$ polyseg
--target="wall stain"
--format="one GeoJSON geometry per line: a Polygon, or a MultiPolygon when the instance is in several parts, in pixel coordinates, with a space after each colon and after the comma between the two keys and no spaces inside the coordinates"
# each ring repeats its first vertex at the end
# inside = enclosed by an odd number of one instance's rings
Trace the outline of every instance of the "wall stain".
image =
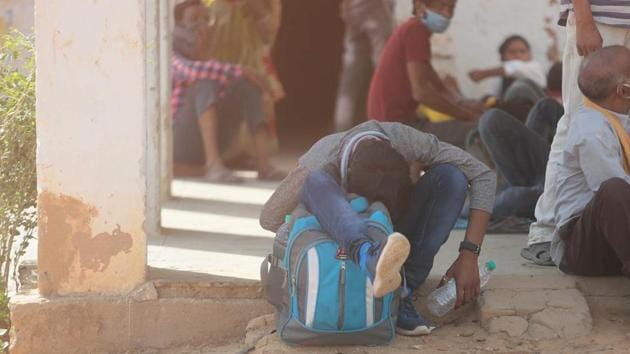
{"type": "Polygon", "coordinates": [[[44,295],[50,295],[57,294],[61,285],[68,281],[71,273],[76,273],[71,268],[75,259],[79,256],[80,272],[79,281],[84,279],[85,271],[103,272],[108,268],[111,258],[123,252],[129,253],[134,243],[131,234],[122,231],[119,224],[111,233],[100,233],[93,236],[91,228],[92,219],[98,215],[97,209],[76,198],[64,195],[58,195],[45,191],[40,193],[38,198],[39,220],[38,262],[39,272],[39,290],[44,295]]]}

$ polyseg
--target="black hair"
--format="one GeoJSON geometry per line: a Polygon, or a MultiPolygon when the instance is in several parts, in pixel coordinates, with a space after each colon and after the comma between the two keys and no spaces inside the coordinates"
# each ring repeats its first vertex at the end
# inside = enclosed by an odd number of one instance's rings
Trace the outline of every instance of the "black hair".
{"type": "Polygon", "coordinates": [[[502,59],[504,57],[506,52],[508,48],[512,43],[516,41],[520,41],[524,43],[527,48],[527,49],[531,50],[531,48],[530,44],[523,36],[519,35],[512,35],[508,37],[502,42],[502,43],[499,48],[499,53],[502,59]]]}
{"type": "Polygon", "coordinates": [[[175,24],[179,24],[183,18],[185,10],[190,7],[195,6],[202,6],[204,5],[201,0],[186,0],[176,5],[174,10],[174,14],[175,24]]]}
{"type": "Polygon", "coordinates": [[[561,62],[555,62],[549,70],[547,76],[547,90],[552,91],[558,92],[562,90],[562,83],[563,67],[561,62]]]}
{"type": "Polygon", "coordinates": [[[389,142],[375,139],[370,139],[359,143],[351,157],[348,168],[348,192],[361,195],[372,201],[382,202],[388,209],[393,221],[397,219],[402,215],[411,194],[411,182],[409,165],[402,155],[393,148],[389,142]]]}

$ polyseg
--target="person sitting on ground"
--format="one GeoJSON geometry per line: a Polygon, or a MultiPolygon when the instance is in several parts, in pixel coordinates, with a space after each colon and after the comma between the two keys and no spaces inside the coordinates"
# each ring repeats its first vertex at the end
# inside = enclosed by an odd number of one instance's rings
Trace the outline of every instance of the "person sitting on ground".
{"type": "Polygon", "coordinates": [[[479,101],[465,100],[447,87],[436,72],[431,63],[432,56],[430,39],[433,33],[440,33],[446,30],[454,13],[456,0],[413,0],[413,17],[397,28],[386,44],[372,80],[368,97],[368,119],[375,119],[381,121],[400,122],[415,126],[419,130],[436,135],[442,141],[461,147],[465,145],[466,138],[470,131],[476,127],[476,123],[483,110],[483,104],[479,101]],[[455,118],[454,120],[433,123],[427,119],[419,119],[416,110],[420,103],[434,110],[455,118]]]}
{"type": "MultiPolygon", "coordinates": [[[[203,0],[210,12],[212,35],[207,46],[212,59],[239,65],[257,74],[269,89],[263,96],[267,126],[269,136],[268,149],[271,153],[277,152],[279,144],[277,133],[277,121],[275,106],[285,95],[284,88],[277,75],[271,55],[271,50],[277,36],[281,22],[281,0],[203,0]]],[[[240,130],[222,154],[227,166],[242,169],[256,169],[256,162],[257,148],[243,123],[240,130]]]]}
{"type": "Polygon", "coordinates": [[[538,193],[538,182],[543,181],[546,167],[538,168],[539,159],[547,160],[548,150],[553,140],[558,122],[564,112],[562,104],[562,63],[555,63],[549,71],[547,77],[547,97],[540,99],[533,107],[528,108],[529,104],[506,102],[497,103],[493,108],[482,115],[478,129],[470,134],[466,146],[466,150],[487,165],[499,171],[499,188],[507,193],[499,193],[490,230],[499,233],[520,233],[522,227],[527,227],[533,217],[533,210],[530,214],[529,202],[518,201],[517,205],[524,206],[517,211],[512,207],[505,207],[505,203],[512,205],[511,201],[521,193],[512,194],[515,190],[509,187],[527,187],[530,198],[538,193]],[[525,148],[531,144],[538,146],[532,150],[525,148]],[[516,220],[515,228],[510,227],[516,220]]]}
{"type": "Polygon", "coordinates": [[[479,125],[479,136],[494,165],[505,181],[497,195],[490,228],[491,232],[504,233],[514,233],[527,232],[529,225],[534,218],[534,211],[536,203],[543,190],[546,167],[549,151],[558,121],[564,113],[563,106],[550,96],[542,99],[533,107],[524,123],[504,110],[493,108],[482,115],[479,125]]]}
{"type": "Polygon", "coordinates": [[[560,8],[560,19],[558,23],[565,28],[566,36],[566,41],[563,59],[563,70],[562,99],[565,111],[565,115],[560,119],[550,151],[546,172],[544,191],[537,203],[535,212],[536,220],[529,229],[527,247],[520,253],[528,260],[540,265],[539,259],[551,260],[550,251],[551,241],[556,230],[555,217],[553,209],[557,199],[557,188],[560,184],[557,168],[563,158],[568,129],[572,123],[574,114],[584,99],[577,82],[583,59],[591,53],[602,48],[602,44],[611,45],[623,45],[630,48],[630,17],[626,16],[628,12],[628,1],[606,1],[606,11],[601,11],[602,1],[584,0],[562,0],[560,8]],[[537,257],[528,257],[532,255],[537,257]]]}
{"type": "Polygon", "coordinates": [[[564,273],[587,276],[622,275],[630,277],[630,200],[630,83],[630,49],[622,46],[610,46],[590,54],[585,60],[578,79],[578,85],[585,98],[572,119],[558,172],[558,196],[554,206],[556,228],[551,245],[551,258],[564,273]]]}
{"type": "Polygon", "coordinates": [[[481,117],[476,137],[482,144],[481,149],[467,146],[468,151],[484,150],[480,155],[491,157],[487,164],[496,168],[502,178],[500,183],[489,231],[499,233],[526,233],[530,223],[535,219],[534,214],[535,205],[544,188],[545,173],[550,148],[559,120],[564,114],[564,109],[559,99],[562,95],[562,63],[557,63],[552,66],[547,76],[548,97],[540,99],[527,114],[526,119],[521,120],[510,105],[501,105],[486,112],[481,117]]]}
{"type": "MultiPolygon", "coordinates": [[[[426,280],[433,266],[434,258],[448,238],[466,198],[470,184],[471,209],[468,229],[458,257],[446,273],[446,277],[454,277],[457,285],[457,307],[474,299],[480,292],[479,273],[477,259],[494,202],[496,176],[489,168],[458,148],[439,141],[435,136],[421,132],[400,123],[368,121],[348,131],[327,136],[318,141],[299,161],[298,165],[280,185],[264,206],[260,218],[262,228],[275,232],[283,223],[285,215],[291,213],[300,201],[316,216],[324,229],[374,281],[374,294],[380,296],[400,287],[400,268],[404,263],[406,284],[411,295],[426,280]],[[355,193],[374,201],[383,202],[389,211],[397,234],[390,236],[385,244],[375,244],[366,237],[366,226],[353,210],[346,198],[346,193],[355,193]],[[411,176],[417,180],[413,185],[410,176],[410,163],[419,163],[427,173],[411,176]]],[[[397,322],[397,333],[413,336],[430,333],[434,327],[417,313],[409,295],[402,299],[397,322]]]]}
{"type": "Polygon", "coordinates": [[[478,70],[474,70],[469,73],[470,78],[476,83],[489,78],[498,77],[502,79],[500,87],[497,91],[496,96],[503,101],[511,101],[517,98],[522,100],[525,99],[533,105],[541,98],[545,96],[543,89],[546,87],[546,75],[542,65],[537,61],[533,60],[529,42],[523,37],[519,35],[513,35],[505,39],[499,48],[499,52],[502,64],[494,68],[478,70]]]}
{"type": "Polygon", "coordinates": [[[186,0],[175,6],[174,53],[171,66],[173,88],[172,105],[174,119],[173,123],[174,165],[176,175],[194,172],[200,167],[206,169],[205,178],[213,182],[238,182],[242,181],[223,165],[220,155],[220,149],[228,144],[240,126],[241,122],[245,120],[257,146],[258,178],[262,180],[280,180],[286,175],[276,170],[271,164],[267,148],[268,137],[262,95],[266,85],[255,74],[239,66],[212,60],[204,49],[210,35],[207,9],[200,0],[186,0]],[[234,112],[238,115],[229,115],[224,112],[234,112]]]}

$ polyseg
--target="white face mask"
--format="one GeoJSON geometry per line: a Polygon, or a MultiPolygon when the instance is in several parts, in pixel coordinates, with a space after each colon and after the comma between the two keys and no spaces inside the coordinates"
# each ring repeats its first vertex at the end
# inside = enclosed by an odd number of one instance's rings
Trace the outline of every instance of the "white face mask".
{"type": "MultiPolygon", "coordinates": [[[[622,85],[622,91],[623,93],[623,88],[627,88],[630,92],[630,85],[629,83],[625,83],[623,84],[622,85]]],[[[625,95],[627,96],[622,95],[623,98],[629,100],[630,100],[630,95],[625,95]]]]}

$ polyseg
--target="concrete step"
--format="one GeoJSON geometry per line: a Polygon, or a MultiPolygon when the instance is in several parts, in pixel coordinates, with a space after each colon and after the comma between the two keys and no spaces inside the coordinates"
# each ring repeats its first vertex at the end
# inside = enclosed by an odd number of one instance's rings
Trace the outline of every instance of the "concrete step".
{"type": "Polygon", "coordinates": [[[10,306],[13,326],[11,352],[19,354],[56,353],[114,353],[144,350],[165,350],[170,348],[204,346],[224,346],[240,341],[250,320],[259,316],[273,312],[273,308],[263,299],[258,282],[231,278],[219,277],[206,274],[151,268],[148,272],[150,280],[131,294],[120,296],[93,295],[50,298],[41,297],[33,290],[12,297],[10,306]]]}
{"type": "MultiPolygon", "coordinates": [[[[216,353],[209,348],[232,348],[244,339],[248,322],[262,315],[273,313],[273,308],[263,299],[259,281],[168,269],[148,268],[149,282],[131,294],[124,296],[81,296],[57,298],[42,298],[31,289],[13,297],[11,303],[13,330],[12,353],[134,352],[142,350],[148,353],[171,353],[181,352],[216,353]]],[[[621,277],[599,278],[572,277],[552,271],[538,275],[510,275],[498,274],[492,277],[480,302],[468,306],[441,319],[428,317],[442,327],[442,332],[466,337],[473,333],[476,341],[486,338],[501,338],[503,345],[539,340],[556,341],[575,336],[589,338],[590,326],[597,332],[597,328],[630,323],[630,280],[621,277]]],[[[425,314],[424,297],[434,289],[440,278],[434,274],[417,293],[417,308],[425,314]]],[[[22,267],[25,272],[24,279],[36,279],[36,265],[30,264],[22,267]]],[[[416,346],[403,337],[396,345],[400,350],[416,346]]],[[[276,339],[268,338],[274,349],[281,345],[276,339]]],[[[280,352],[292,352],[283,347],[280,352]]],[[[481,348],[486,342],[477,342],[481,348]]],[[[275,351],[261,350],[266,353],[275,351]]],[[[31,288],[37,285],[31,282],[31,288]]]]}

